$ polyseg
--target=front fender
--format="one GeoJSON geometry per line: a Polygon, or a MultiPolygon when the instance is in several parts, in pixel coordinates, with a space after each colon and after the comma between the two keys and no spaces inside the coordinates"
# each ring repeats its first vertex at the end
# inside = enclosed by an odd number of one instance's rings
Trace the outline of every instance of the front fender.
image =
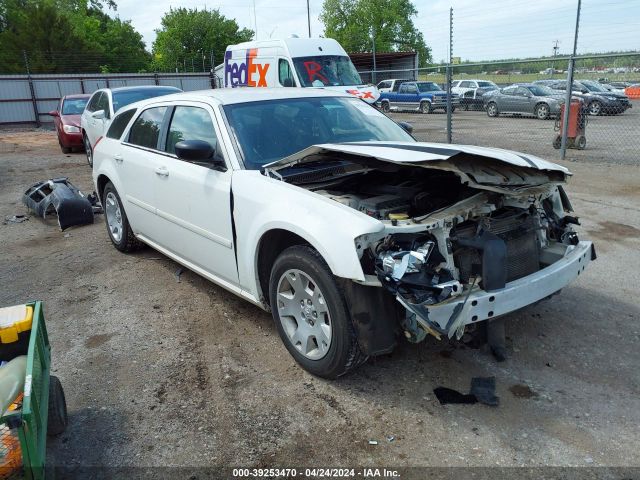
{"type": "Polygon", "coordinates": [[[257,297],[259,293],[257,266],[258,246],[263,235],[274,228],[289,231],[303,238],[321,254],[334,275],[347,279],[364,280],[364,275],[357,253],[354,240],[361,235],[380,232],[385,228],[382,222],[339,203],[299,187],[263,175],[256,171],[241,170],[234,172],[232,179],[233,216],[236,232],[236,245],[239,279],[241,286],[257,297]]]}

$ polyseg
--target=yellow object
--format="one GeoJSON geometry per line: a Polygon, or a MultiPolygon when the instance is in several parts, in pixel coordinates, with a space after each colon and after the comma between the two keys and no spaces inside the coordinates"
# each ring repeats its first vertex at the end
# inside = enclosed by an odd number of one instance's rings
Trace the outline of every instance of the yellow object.
{"type": "Polygon", "coordinates": [[[404,220],[409,219],[409,215],[406,213],[390,213],[388,216],[390,220],[404,220]]]}
{"type": "Polygon", "coordinates": [[[30,330],[32,327],[33,313],[33,306],[19,305],[10,307],[0,308],[0,343],[12,343],[18,341],[18,334],[22,332],[30,330]]]}

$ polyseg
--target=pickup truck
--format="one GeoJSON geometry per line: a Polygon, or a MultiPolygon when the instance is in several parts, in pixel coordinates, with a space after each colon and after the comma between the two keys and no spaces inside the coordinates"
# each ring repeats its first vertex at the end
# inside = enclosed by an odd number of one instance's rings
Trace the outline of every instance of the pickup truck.
{"type": "MultiPolygon", "coordinates": [[[[423,113],[430,113],[434,110],[439,109],[447,110],[447,93],[440,88],[435,82],[406,82],[401,84],[397,92],[382,92],[380,97],[378,103],[384,112],[388,112],[391,110],[408,110],[419,111],[423,113]]],[[[459,95],[452,93],[452,113],[460,103],[459,95]]]]}

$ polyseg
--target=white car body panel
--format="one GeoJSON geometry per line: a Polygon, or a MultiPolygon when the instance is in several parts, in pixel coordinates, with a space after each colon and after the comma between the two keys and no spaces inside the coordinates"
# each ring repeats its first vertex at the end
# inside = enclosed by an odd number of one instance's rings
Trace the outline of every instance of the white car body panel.
{"type": "Polygon", "coordinates": [[[256,253],[260,238],[268,231],[274,229],[282,229],[290,231],[305,239],[321,254],[334,274],[339,277],[364,281],[364,276],[355,247],[355,238],[364,234],[381,232],[384,228],[382,222],[343,205],[309,191],[266,176],[257,171],[239,170],[234,173],[232,187],[234,198],[234,216],[237,232],[238,266],[240,283],[248,288],[251,294],[258,296],[256,264],[257,260],[256,253]],[[330,219],[331,228],[326,228],[326,224],[317,222],[318,218],[330,219]]]}

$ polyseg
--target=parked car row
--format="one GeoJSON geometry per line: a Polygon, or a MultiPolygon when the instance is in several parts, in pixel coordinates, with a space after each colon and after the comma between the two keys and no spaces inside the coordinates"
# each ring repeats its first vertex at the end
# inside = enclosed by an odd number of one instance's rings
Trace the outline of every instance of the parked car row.
{"type": "Polygon", "coordinates": [[[179,88],[168,86],[136,86],[134,87],[106,88],[97,90],[92,94],[67,95],[62,97],[56,109],[48,113],[54,118],[54,125],[59,144],[63,153],[68,153],[75,149],[84,149],[90,166],[93,162],[93,149],[106,130],[110,120],[118,110],[127,105],[142,100],[170,94],[183,92],[179,88]]]}
{"type": "MultiPolygon", "coordinates": [[[[502,88],[490,81],[477,79],[466,79],[452,81],[452,112],[457,108],[470,109],[484,109],[491,118],[503,114],[532,115],[540,119],[546,119],[558,116],[565,97],[566,81],[560,80],[541,80],[530,83],[518,83],[502,88]]],[[[377,83],[381,95],[377,104],[385,112],[393,110],[408,110],[429,113],[438,108],[445,110],[447,97],[446,88],[442,88],[433,82],[429,82],[401,79],[389,79],[377,83]]],[[[572,88],[572,97],[581,99],[590,115],[607,115],[620,114],[633,106],[628,98],[640,98],[640,86],[621,82],[613,82],[605,84],[590,80],[574,81],[572,88]]]]}

